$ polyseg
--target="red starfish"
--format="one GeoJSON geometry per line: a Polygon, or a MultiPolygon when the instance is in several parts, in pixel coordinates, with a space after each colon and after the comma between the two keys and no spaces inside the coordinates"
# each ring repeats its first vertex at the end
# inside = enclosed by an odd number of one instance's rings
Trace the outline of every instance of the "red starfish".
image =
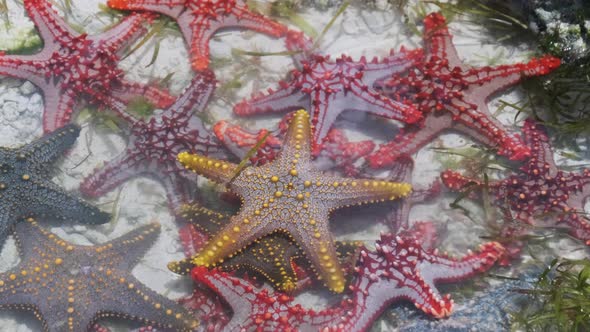
{"type": "Polygon", "coordinates": [[[221,297],[231,306],[233,313],[232,319],[223,327],[223,331],[260,330],[282,330],[365,331],[388,305],[401,299],[409,300],[426,313],[438,318],[447,317],[452,310],[453,302],[449,296],[440,296],[434,284],[440,282],[451,282],[465,279],[489,269],[503,252],[502,246],[494,242],[482,245],[479,253],[471,253],[458,260],[439,255],[436,250],[428,249],[429,243],[424,243],[423,233],[411,228],[396,235],[382,235],[376,244],[376,252],[363,251],[356,269],[356,279],[350,288],[351,292],[350,296],[338,305],[321,311],[314,311],[293,303],[293,298],[285,294],[266,288],[259,288],[247,280],[216,270],[209,271],[202,267],[193,268],[192,275],[194,279],[210,288],[221,297]]]}
{"type": "MultiPolygon", "coordinates": [[[[289,82],[280,81],[278,90],[269,89],[267,93],[254,96],[249,100],[242,101],[234,107],[234,112],[239,115],[247,115],[302,109],[308,110],[312,118],[314,150],[317,155],[319,145],[324,140],[339,114],[347,110],[353,110],[365,112],[392,119],[413,123],[419,121],[423,115],[411,106],[389,99],[372,88],[375,80],[404,71],[412,66],[421,51],[407,51],[403,49],[397,54],[392,54],[380,61],[376,58],[369,62],[363,57],[358,61],[353,61],[350,57],[343,55],[332,62],[329,56],[312,54],[302,59],[296,58],[296,62],[300,61],[298,68],[290,73],[291,78],[289,82]]],[[[299,40],[304,37],[300,34],[294,33],[287,33],[287,48],[308,44],[299,40]]]]}
{"type": "Polygon", "coordinates": [[[113,97],[127,102],[135,96],[143,95],[151,102],[160,107],[168,106],[174,101],[168,94],[152,87],[130,82],[123,78],[124,72],[116,67],[121,50],[144,32],[142,25],[151,16],[136,14],[126,17],[118,25],[99,35],[91,36],[75,32],[57,14],[46,0],[25,0],[24,5],[29,16],[36,26],[44,42],[44,47],[42,51],[33,55],[6,55],[0,51],[0,74],[29,80],[43,91],[45,107],[43,118],[43,127],[45,132],[50,132],[67,124],[71,118],[76,99],[83,96],[91,103],[103,106],[112,106],[104,100],[113,97]]]}
{"type": "Polygon", "coordinates": [[[533,59],[526,64],[502,65],[495,67],[470,67],[462,63],[452,42],[452,38],[447,28],[445,18],[439,13],[433,13],[424,18],[424,40],[426,51],[425,59],[402,75],[395,73],[387,79],[377,83],[384,93],[396,101],[411,102],[421,110],[425,117],[423,122],[406,128],[390,142],[383,145],[372,155],[368,158],[370,165],[375,168],[390,165],[401,155],[411,155],[445,130],[453,129],[490,146],[498,147],[498,154],[509,156],[512,160],[521,160],[530,156],[530,151],[521,141],[518,135],[511,134],[488,112],[487,101],[492,95],[518,83],[524,78],[547,74],[559,66],[560,60],[551,56],[546,56],[539,59],[533,59]]]}
{"type": "MultiPolygon", "coordinates": [[[[503,210],[506,222],[515,219],[530,224],[548,223],[553,224],[564,224],[568,226],[572,235],[590,245],[590,221],[584,214],[584,204],[590,195],[590,169],[585,169],[581,172],[565,172],[558,169],[553,159],[553,154],[548,137],[543,127],[535,123],[531,120],[527,120],[523,129],[526,141],[532,152],[532,158],[521,169],[521,174],[513,175],[505,179],[488,183],[487,187],[490,193],[495,196],[494,202],[503,210]]],[[[447,170],[441,176],[444,184],[453,190],[462,191],[474,186],[484,186],[481,181],[467,178],[453,171],[447,170]]]]}
{"type": "Polygon", "coordinates": [[[191,61],[193,69],[198,70],[206,69],[209,64],[209,41],[216,32],[230,28],[254,30],[275,37],[282,37],[287,31],[286,27],[274,21],[264,17],[249,10],[244,0],[108,0],[107,4],[112,8],[126,10],[141,10],[157,12],[174,18],[177,22],[186,41],[190,47],[191,61]]]}
{"type": "Polygon", "coordinates": [[[120,156],[86,178],[80,188],[81,192],[91,197],[98,197],[110,191],[122,183],[136,176],[146,175],[163,184],[166,191],[170,209],[175,212],[181,203],[185,203],[192,199],[195,185],[186,179],[195,177],[176,162],[176,157],[179,152],[188,150],[212,156],[224,156],[219,143],[194,113],[203,111],[215,87],[215,77],[211,71],[207,70],[197,73],[191,84],[172,106],[160,113],[155,114],[146,120],[140,120],[125,111],[125,104],[113,102],[114,107],[121,116],[130,122],[131,130],[129,141],[127,148],[120,156]]]}
{"type": "MultiPolygon", "coordinates": [[[[292,116],[287,114],[281,122],[278,129],[271,134],[268,130],[263,129],[255,133],[250,132],[237,125],[232,125],[225,121],[220,121],[212,128],[218,139],[233,153],[239,158],[244,158],[249,151],[266,136],[266,138],[257,151],[250,159],[253,164],[260,165],[273,160],[281,149],[282,145],[282,139],[287,129],[286,125],[292,116]]],[[[319,155],[316,160],[325,158],[329,160],[328,165],[322,165],[321,169],[341,168],[346,176],[357,176],[360,172],[359,168],[353,164],[374,150],[375,144],[370,140],[354,142],[350,142],[344,133],[338,129],[331,129],[326,138],[319,149],[319,155]]]]}

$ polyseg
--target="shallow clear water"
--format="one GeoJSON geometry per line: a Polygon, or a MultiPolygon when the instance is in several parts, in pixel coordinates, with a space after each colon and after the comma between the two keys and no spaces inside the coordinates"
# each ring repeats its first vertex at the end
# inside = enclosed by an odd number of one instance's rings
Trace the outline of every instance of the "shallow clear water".
{"type": "MultiPolygon", "coordinates": [[[[85,245],[101,243],[114,239],[141,225],[157,220],[163,226],[160,237],[134,269],[133,274],[149,288],[176,300],[191,293],[194,284],[189,278],[177,276],[167,269],[166,264],[184,257],[178,234],[180,223],[176,222],[167,206],[165,190],[158,182],[142,177],[137,177],[92,202],[105,211],[113,212],[114,217],[111,223],[100,226],[65,225],[52,227],[51,231],[68,241],[85,245]]],[[[217,89],[206,109],[204,117],[207,127],[223,119],[251,130],[275,129],[284,113],[254,118],[237,117],[232,114],[232,106],[252,93],[273,87],[295,67],[289,55],[252,56],[240,54],[239,49],[263,54],[284,51],[283,42],[251,31],[232,31],[217,34],[210,42],[212,67],[218,81],[217,89]]],[[[352,4],[337,18],[318,43],[321,53],[336,56],[345,53],[355,59],[362,57],[383,57],[403,46],[410,49],[422,47],[422,38],[405,24],[403,13],[394,6],[379,2],[374,8],[352,4]]],[[[82,133],[72,151],[56,165],[54,182],[75,193],[83,179],[97,167],[114,158],[123,151],[127,143],[126,131],[92,112],[84,111],[75,121],[82,126],[82,133]]],[[[129,80],[145,83],[167,79],[167,86],[174,95],[180,94],[193,78],[186,46],[178,29],[172,22],[120,63],[129,80]]],[[[470,213],[449,207],[458,195],[445,193],[430,202],[416,205],[410,212],[410,222],[431,221],[439,228],[440,250],[460,255],[486,241],[480,237],[487,235],[480,201],[462,203],[470,213]]],[[[30,142],[42,135],[43,94],[28,81],[2,77],[0,81],[0,145],[14,147],[30,142]]],[[[506,64],[527,61],[533,50],[526,44],[512,45],[494,42],[485,29],[458,18],[449,25],[459,55],[465,63],[475,66],[506,64]]],[[[372,250],[381,231],[392,231],[382,221],[389,208],[383,205],[358,208],[337,213],[331,219],[331,229],[338,240],[362,240],[372,250]]],[[[474,142],[467,137],[452,133],[444,133],[414,155],[415,167],[411,183],[416,187],[427,186],[438,179],[442,171],[462,158],[441,152],[440,148],[471,148],[474,142]]],[[[334,125],[346,133],[351,141],[371,140],[378,145],[393,138],[399,129],[399,123],[357,112],[342,113],[334,125]]],[[[534,259],[525,251],[523,262],[504,268],[491,269],[491,274],[517,276],[546,257],[559,256],[573,258],[585,257],[587,251],[580,242],[565,237],[548,240],[547,247],[538,252],[534,259]]],[[[71,25],[92,35],[100,32],[119,18],[101,13],[99,6],[105,3],[99,0],[72,1],[66,19],[71,25]]],[[[10,41],[24,40],[34,44],[37,35],[21,4],[7,0],[9,26],[0,29],[0,49],[14,48],[10,41]]],[[[455,298],[457,313],[483,301],[480,297],[504,281],[489,277],[475,277],[471,282],[442,287],[455,298]]],[[[374,326],[373,330],[412,329],[415,322],[425,317],[409,303],[395,303],[383,313],[374,326]]],[[[523,122],[514,120],[517,110],[502,104],[522,101],[524,92],[517,86],[492,97],[488,104],[491,113],[508,128],[517,132],[523,122]]],[[[337,5],[322,9],[310,6],[301,10],[296,14],[318,33],[327,26],[338,10],[337,5]]],[[[0,311],[0,331],[35,331],[41,328],[32,315],[23,315],[0,311]]],[[[340,298],[316,288],[295,297],[304,307],[320,309],[340,298]]],[[[6,272],[20,263],[14,241],[9,240],[0,255],[0,272],[6,272]]],[[[463,323],[472,319],[478,331],[493,329],[495,317],[490,313],[490,319],[461,318],[463,323]]],[[[445,325],[434,321],[426,324],[432,329],[453,330],[452,318],[445,325]]],[[[100,321],[114,330],[127,330],[130,325],[100,321]]],[[[575,162],[556,153],[557,163],[564,166],[575,162]]],[[[368,173],[376,177],[387,177],[387,169],[368,173]]],[[[507,172],[490,170],[490,177],[505,177],[507,172]]],[[[200,188],[210,188],[206,180],[199,179],[200,188]]],[[[64,14],[62,1],[57,1],[59,13],[64,14]]],[[[292,18],[283,22],[296,29],[292,18]]],[[[409,16],[409,22],[417,22],[417,17],[409,16]]],[[[259,2],[262,10],[269,4],[259,2]]]]}

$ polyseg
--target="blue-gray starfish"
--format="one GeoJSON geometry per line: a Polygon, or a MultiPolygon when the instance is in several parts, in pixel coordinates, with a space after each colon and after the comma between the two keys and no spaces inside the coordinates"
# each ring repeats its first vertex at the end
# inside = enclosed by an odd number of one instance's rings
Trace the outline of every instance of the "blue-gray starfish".
{"type": "Polygon", "coordinates": [[[74,125],[67,125],[31,143],[15,149],[0,147],[0,248],[2,248],[11,226],[21,219],[33,216],[49,216],[70,221],[82,221],[87,224],[100,224],[108,222],[110,218],[109,214],[105,213],[75,197],[70,195],[51,181],[49,174],[52,164],[73,145],[79,134],[80,128],[74,125]]]}
{"type": "Polygon", "coordinates": [[[139,282],[131,273],[132,269],[153,243],[159,234],[160,226],[156,224],[147,225],[105,244],[93,246],[82,246],[71,244],[38,226],[35,220],[28,218],[26,222],[16,224],[16,238],[22,257],[21,263],[16,267],[0,275],[0,308],[34,311],[35,315],[42,323],[44,331],[86,331],[92,327],[98,318],[118,318],[136,320],[142,323],[176,331],[194,331],[199,323],[192,317],[191,313],[175,302],[149,289],[139,282]]]}

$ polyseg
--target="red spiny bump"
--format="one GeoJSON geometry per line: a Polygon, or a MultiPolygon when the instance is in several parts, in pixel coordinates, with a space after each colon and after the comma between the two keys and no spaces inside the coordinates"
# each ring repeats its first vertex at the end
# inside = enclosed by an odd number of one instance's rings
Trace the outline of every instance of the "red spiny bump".
{"type": "Polygon", "coordinates": [[[107,2],[107,6],[111,7],[109,8],[124,10],[130,9],[129,6],[129,1],[127,0],[108,0],[107,2]]]}

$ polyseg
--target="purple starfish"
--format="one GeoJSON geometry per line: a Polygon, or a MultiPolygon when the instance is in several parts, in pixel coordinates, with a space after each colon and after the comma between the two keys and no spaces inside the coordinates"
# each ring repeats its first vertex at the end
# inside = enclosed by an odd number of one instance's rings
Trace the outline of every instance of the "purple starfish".
{"type": "Polygon", "coordinates": [[[125,112],[125,105],[113,99],[113,103],[118,113],[130,123],[131,131],[127,148],[121,155],[87,177],[80,186],[81,192],[90,197],[98,197],[112,190],[119,185],[134,177],[145,175],[161,183],[165,188],[169,205],[172,211],[176,211],[181,204],[192,200],[195,186],[190,179],[194,179],[194,175],[177,163],[176,157],[180,152],[189,151],[217,157],[225,157],[224,153],[214,135],[210,133],[201,120],[192,114],[202,112],[215,88],[216,81],[213,73],[207,70],[197,73],[190,85],[174,104],[167,109],[155,114],[146,120],[137,119],[132,115],[125,112]]]}
{"type": "Polygon", "coordinates": [[[519,136],[509,133],[503,125],[490,114],[487,105],[488,99],[494,94],[515,85],[525,78],[544,75],[552,71],[559,66],[560,60],[551,56],[545,56],[539,59],[533,59],[528,62],[494,67],[469,67],[462,62],[452,42],[452,37],[447,27],[445,18],[439,13],[433,13],[424,18],[424,31],[425,57],[416,62],[415,66],[403,73],[394,73],[387,79],[376,82],[379,88],[394,100],[414,104],[424,115],[424,121],[412,126],[408,126],[390,142],[383,145],[373,154],[367,158],[372,168],[378,168],[390,165],[400,156],[413,154],[445,130],[455,130],[492,147],[498,147],[498,154],[505,155],[514,160],[522,160],[530,156],[530,151],[521,141],[519,136]]]}
{"type": "MultiPolygon", "coordinates": [[[[234,107],[234,112],[239,115],[247,115],[303,109],[308,110],[312,119],[314,150],[317,154],[319,146],[324,140],[339,114],[347,110],[361,111],[392,119],[414,124],[422,118],[422,114],[411,106],[391,100],[373,89],[374,82],[378,80],[404,71],[411,67],[421,50],[415,51],[406,51],[402,49],[400,53],[391,55],[380,61],[375,58],[370,63],[363,57],[357,62],[345,54],[333,61],[327,56],[316,54],[312,54],[304,58],[296,58],[299,67],[291,72],[289,82],[280,82],[278,90],[269,89],[267,94],[259,94],[248,100],[242,101],[234,107]]],[[[287,37],[287,48],[308,47],[308,43],[302,33],[288,32],[287,37]]]]}
{"type": "MultiPolygon", "coordinates": [[[[525,139],[532,152],[532,157],[521,169],[520,174],[514,175],[502,180],[489,182],[486,187],[495,198],[494,202],[502,209],[506,222],[515,219],[530,224],[564,224],[568,226],[572,235],[590,245],[590,220],[584,215],[584,205],[590,194],[590,169],[585,169],[581,172],[566,172],[558,169],[553,158],[553,154],[547,134],[544,128],[531,120],[527,120],[523,129],[525,139]]],[[[452,190],[463,191],[475,186],[480,187],[485,186],[480,180],[467,178],[453,171],[447,170],[440,175],[444,184],[452,190]]]]}
{"type": "Polygon", "coordinates": [[[471,253],[459,259],[448,258],[429,248],[430,243],[419,230],[411,229],[400,232],[396,235],[382,235],[376,244],[376,252],[362,251],[356,272],[356,279],[350,287],[351,295],[338,305],[321,311],[314,311],[293,303],[293,298],[285,294],[266,288],[259,288],[246,279],[241,279],[216,269],[209,271],[201,266],[193,269],[192,276],[199,282],[209,287],[221,297],[231,306],[233,315],[230,321],[223,327],[224,331],[262,330],[307,331],[366,331],[388,305],[396,301],[404,299],[412,301],[416,306],[426,313],[437,318],[447,317],[452,311],[453,303],[449,295],[441,296],[435,287],[435,283],[459,281],[488,270],[503,252],[502,246],[495,242],[487,243],[481,246],[479,253],[471,253]]]}
{"type": "Polygon", "coordinates": [[[28,14],[35,24],[44,42],[44,47],[41,52],[31,55],[6,55],[0,52],[0,74],[29,80],[43,91],[45,107],[43,118],[43,127],[45,132],[50,132],[65,125],[70,121],[77,99],[82,96],[89,102],[101,106],[113,106],[106,100],[114,98],[126,101],[141,95],[159,107],[165,107],[171,104],[173,100],[168,94],[152,87],[130,82],[123,78],[124,72],[117,68],[121,51],[130,43],[144,32],[142,24],[151,17],[145,14],[134,14],[125,18],[116,26],[101,34],[93,36],[77,33],[67,25],[46,0],[25,0],[24,4],[28,14]]]}

